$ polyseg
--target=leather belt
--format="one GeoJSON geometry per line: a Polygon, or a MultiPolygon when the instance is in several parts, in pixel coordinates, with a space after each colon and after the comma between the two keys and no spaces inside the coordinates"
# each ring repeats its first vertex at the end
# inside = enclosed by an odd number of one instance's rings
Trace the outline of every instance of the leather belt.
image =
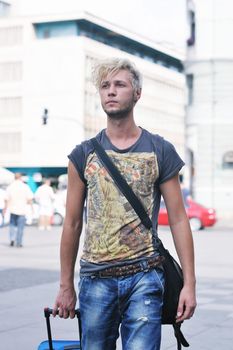
{"type": "Polygon", "coordinates": [[[99,271],[94,274],[97,277],[101,278],[120,277],[132,275],[136,273],[144,271],[148,271],[152,269],[161,265],[164,260],[164,256],[155,256],[157,257],[150,258],[139,262],[133,263],[127,265],[111,267],[112,268],[107,268],[103,270],[99,271]]]}

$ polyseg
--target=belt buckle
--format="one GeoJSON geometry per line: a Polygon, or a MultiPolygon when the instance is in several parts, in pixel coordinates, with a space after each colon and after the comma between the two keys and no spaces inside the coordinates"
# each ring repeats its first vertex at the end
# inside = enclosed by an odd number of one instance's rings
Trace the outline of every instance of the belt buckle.
{"type": "Polygon", "coordinates": [[[109,274],[104,274],[104,270],[100,271],[99,271],[97,276],[100,278],[104,279],[108,278],[112,278],[114,276],[111,274],[107,275],[109,274]]]}
{"type": "Polygon", "coordinates": [[[98,277],[101,278],[106,278],[106,275],[103,275],[103,272],[101,271],[98,272],[98,277]]]}

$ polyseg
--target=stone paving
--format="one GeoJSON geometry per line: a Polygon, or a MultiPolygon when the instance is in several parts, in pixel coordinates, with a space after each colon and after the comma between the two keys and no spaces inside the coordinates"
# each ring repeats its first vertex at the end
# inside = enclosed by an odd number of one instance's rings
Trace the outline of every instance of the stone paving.
{"type": "MultiPolygon", "coordinates": [[[[26,227],[24,243],[24,248],[9,247],[7,228],[0,229],[0,350],[36,350],[40,342],[46,338],[46,331],[43,310],[44,306],[52,306],[58,289],[59,281],[59,245],[61,228],[53,228],[51,232],[39,232],[36,227],[26,227]]],[[[190,350],[233,350],[233,257],[232,253],[233,239],[233,228],[217,224],[215,228],[193,233],[196,251],[197,289],[198,306],[194,317],[190,320],[185,322],[182,327],[183,332],[190,343],[190,350]]],[[[57,318],[52,321],[54,338],[76,339],[77,335],[77,325],[75,320],[62,320],[57,318]]],[[[176,349],[175,340],[171,326],[163,326],[163,333],[161,350],[176,349]]],[[[168,229],[162,228],[160,234],[165,246],[173,253],[173,247],[168,229]]],[[[121,350],[120,343],[116,349],[121,350]]]]}

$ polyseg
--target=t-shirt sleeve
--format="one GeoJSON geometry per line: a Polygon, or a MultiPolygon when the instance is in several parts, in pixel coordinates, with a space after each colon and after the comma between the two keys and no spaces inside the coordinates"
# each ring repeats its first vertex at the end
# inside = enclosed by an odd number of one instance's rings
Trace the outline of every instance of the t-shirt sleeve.
{"type": "Polygon", "coordinates": [[[163,183],[171,178],[177,174],[184,165],[185,164],[176,151],[174,146],[169,142],[165,140],[163,140],[162,158],[161,160],[160,169],[159,184],[163,183]]]}
{"type": "Polygon", "coordinates": [[[74,165],[81,179],[85,184],[86,182],[86,181],[84,177],[84,171],[85,159],[85,155],[82,144],[78,145],[77,145],[68,156],[68,157],[74,165]]]}

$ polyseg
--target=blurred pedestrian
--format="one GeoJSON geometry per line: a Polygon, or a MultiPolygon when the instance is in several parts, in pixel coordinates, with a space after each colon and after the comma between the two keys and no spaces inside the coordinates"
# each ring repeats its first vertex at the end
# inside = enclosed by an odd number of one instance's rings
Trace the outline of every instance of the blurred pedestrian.
{"type": "Polygon", "coordinates": [[[6,190],[7,198],[7,207],[10,213],[10,228],[9,232],[10,238],[10,246],[14,246],[16,244],[17,247],[22,247],[23,236],[26,219],[25,214],[26,216],[27,208],[28,204],[32,205],[33,194],[29,186],[23,182],[21,173],[15,173],[15,179],[12,184],[9,185],[6,190]]]}
{"type": "Polygon", "coordinates": [[[55,197],[55,195],[52,186],[51,188],[51,183],[50,179],[45,179],[43,184],[42,185],[38,187],[37,191],[35,193],[35,199],[39,206],[39,230],[51,230],[51,223],[53,211],[53,204],[55,197]]]}
{"type": "Polygon", "coordinates": [[[7,204],[6,197],[6,191],[2,188],[0,186],[0,227],[3,227],[4,225],[4,218],[6,210],[6,202],[7,204]]]}

